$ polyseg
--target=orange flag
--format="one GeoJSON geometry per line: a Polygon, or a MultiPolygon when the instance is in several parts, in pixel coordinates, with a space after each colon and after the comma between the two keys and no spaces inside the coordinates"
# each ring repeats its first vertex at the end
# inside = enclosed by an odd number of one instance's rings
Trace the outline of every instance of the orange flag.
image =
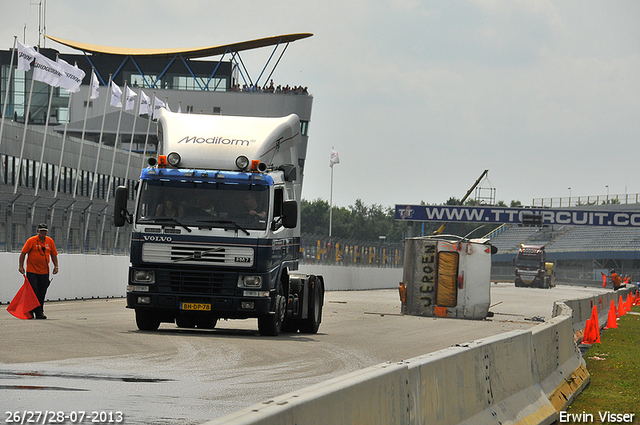
{"type": "Polygon", "coordinates": [[[31,319],[32,317],[30,311],[39,306],[40,303],[25,275],[25,279],[24,283],[15,296],[7,308],[7,311],[14,316],[21,319],[31,319]]]}

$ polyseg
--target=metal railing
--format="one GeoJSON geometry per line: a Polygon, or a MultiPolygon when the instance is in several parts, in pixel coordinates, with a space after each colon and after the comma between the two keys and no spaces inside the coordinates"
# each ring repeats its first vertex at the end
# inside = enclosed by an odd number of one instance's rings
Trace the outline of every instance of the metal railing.
{"type": "Polygon", "coordinates": [[[534,198],[532,202],[532,207],[571,207],[596,205],[619,204],[633,204],[640,203],[640,193],[635,193],[633,194],[614,194],[598,195],[566,197],[534,198]]]}
{"type": "Polygon", "coordinates": [[[95,254],[128,255],[129,251],[130,227],[116,228],[113,224],[113,206],[102,200],[87,200],[25,196],[18,194],[0,193],[0,252],[20,252],[27,238],[36,234],[36,229],[39,223],[47,223],[49,227],[49,236],[53,238],[59,253],[78,254],[95,254]]]}
{"type": "Polygon", "coordinates": [[[305,234],[301,236],[301,264],[315,264],[360,267],[402,268],[404,263],[404,243],[370,242],[360,241],[324,236],[305,234]]]}

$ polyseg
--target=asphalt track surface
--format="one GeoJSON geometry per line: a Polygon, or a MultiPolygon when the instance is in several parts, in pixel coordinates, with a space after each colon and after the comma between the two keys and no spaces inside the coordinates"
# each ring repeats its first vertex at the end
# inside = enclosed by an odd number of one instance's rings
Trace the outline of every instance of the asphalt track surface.
{"type": "Polygon", "coordinates": [[[214,330],[187,330],[163,323],[157,332],[143,332],[136,329],[133,312],[125,308],[125,299],[107,299],[54,302],[44,305],[49,320],[18,320],[5,311],[0,314],[0,404],[3,423],[10,423],[14,411],[35,421],[39,411],[39,423],[61,423],[43,420],[45,412],[62,412],[73,417],[62,423],[198,424],[272,398],[343,374],[388,361],[393,362],[418,356],[454,345],[517,329],[525,329],[551,317],[553,301],[590,296],[604,291],[594,287],[560,286],[551,289],[515,288],[513,284],[491,284],[492,317],[485,320],[466,320],[404,316],[400,314],[400,301],[396,290],[326,292],[322,324],[317,335],[283,334],[277,337],[259,337],[256,320],[221,321],[214,330]]]}

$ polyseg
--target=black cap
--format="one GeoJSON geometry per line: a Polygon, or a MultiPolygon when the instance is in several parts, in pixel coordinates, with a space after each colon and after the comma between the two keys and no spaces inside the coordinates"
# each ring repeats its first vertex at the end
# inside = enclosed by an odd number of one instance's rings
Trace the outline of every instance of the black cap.
{"type": "Polygon", "coordinates": [[[47,224],[43,223],[42,223],[40,224],[39,224],[37,228],[38,232],[42,230],[48,231],[48,227],[47,224]]]}

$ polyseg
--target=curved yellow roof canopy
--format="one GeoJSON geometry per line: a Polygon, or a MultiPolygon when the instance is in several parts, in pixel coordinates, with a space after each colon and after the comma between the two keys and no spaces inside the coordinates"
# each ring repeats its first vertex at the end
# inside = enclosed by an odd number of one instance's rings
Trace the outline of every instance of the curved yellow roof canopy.
{"type": "Polygon", "coordinates": [[[200,58],[221,55],[229,50],[235,52],[254,49],[278,44],[279,43],[287,43],[310,37],[314,34],[309,33],[299,33],[269,37],[224,45],[194,48],[166,48],[162,49],[152,48],[128,48],[104,46],[86,43],[77,42],[47,35],[44,36],[56,42],[81,51],[97,54],[102,54],[128,56],[155,56],[159,57],[174,56],[178,54],[184,57],[193,58],[200,58]]]}

